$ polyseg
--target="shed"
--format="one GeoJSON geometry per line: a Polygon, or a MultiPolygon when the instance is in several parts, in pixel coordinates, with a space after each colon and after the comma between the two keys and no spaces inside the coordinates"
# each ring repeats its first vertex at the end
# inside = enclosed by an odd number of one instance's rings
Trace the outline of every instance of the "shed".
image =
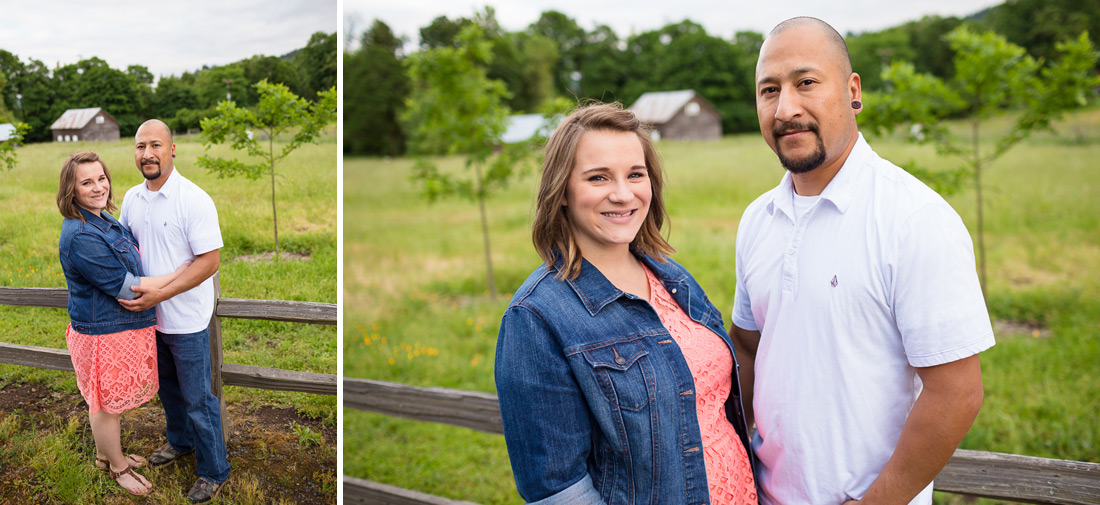
{"type": "Polygon", "coordinates": [[[51,126],[53,141],[62,142],[89,141],[101,141],[114,142],[120,139],[119,122],[105,110],[98,107],[93,108],[71,109],[65,111],[51,126]]]}
{"type": "Polygon", "coordinates": [[[4,123],[0,125],[0,142],[4,142],[8,140],[15,132],[15,126],[10,123],[4,123]]]}
{"type": "Polygon", "coordinates": [[[644,93],[629,109],[642,121],[652,125],[654,129],[653,136],[655,140],[664,139],[687,140],[719,140],[722,135],[720,114],[713,105],[694,90],[673,91],[644,93]]]}

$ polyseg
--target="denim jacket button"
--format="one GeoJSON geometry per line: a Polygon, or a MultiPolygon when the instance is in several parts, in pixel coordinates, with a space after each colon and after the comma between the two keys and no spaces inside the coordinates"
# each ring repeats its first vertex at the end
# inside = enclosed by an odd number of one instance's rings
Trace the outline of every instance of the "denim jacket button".
{"type": "Polygon", "coordinates": [[[621,356],[617,356],[615,360],[615,362],[619,365],[623,365],[626,363],[626,359],[621,356]]]}
{"type": "Polygon", "coordinates": [[[673,294],[677,293],[677,288],[672,288],[670,292],[673,294]]]}

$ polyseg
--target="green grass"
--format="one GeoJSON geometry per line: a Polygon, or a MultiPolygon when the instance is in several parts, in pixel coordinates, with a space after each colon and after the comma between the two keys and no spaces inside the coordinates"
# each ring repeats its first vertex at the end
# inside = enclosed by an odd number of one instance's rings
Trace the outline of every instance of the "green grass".
{"type": "MultiPolygon", "coordinates": [[[[1100,461],[1100,433],[1096,429],[1096,406],[1100,404],[1100,347],[1096,336],[1100,323],[1100,180],[1094,164],[1100,153],[1100,109],[1070,117],[1058,127],[1066,136],[1043,133],[1018,146],[986,170],[986,242],[989,255],[989,302],[995,319],[1037,323],[1050,330],[1050,337],[998,333],[998,344],[982,355],[987,402],[962,447],[1072,460],[1100,461]],[[1084,142],[1069,141],[1077,129],[1084,134],[1084,142]]],[[[536,177],[528,176],[489,201],[494,266],[500,293],[494,301],[488,296],[476,205],[456,199],[428,205],[409,178],[412,159],[348,158],[344,162],[344,376],[493,392],[492,363],[499,321],[512,292],[540,262],[530,245],[529,228],[536,177]]],[[[734,295],[734,239],[741,212],[757,196],[776,185],[783,171],[759,135],[736,135],[715,143],[663,142],[658,145],[666,167],[670,241],[679,251],[674,257],[689,268],[727,319],[734,295]]],[[[443,496],[488,504],[518,503],[502,437],[344,409],[344,473],[443,496]]],[[[938,157],[931,146],[913,146],[896,136],[868,139],[879,154],[901,165],[915,159],[928,168],[941,170],[958,166],[958,160],[938,157]]],[[[973,191],[966,188],[948,198],[973,233],[976,229],[973,191]]],[[[1008,126],[1008,119],[997,118],[986,128],[985,145],[1008,126]]],[[[463,171],[461,158],[438,158],[445,170],[463,171]]]]}
{"type": "MultiPolygon", "coordinates": [[[[281,250],[307,255],[309,260],[242,261],[245,256],[274,250],[269,179],[220,179],[195,166],[195,159],[205,151],[196,137],[177,137],[176,167],[211,196],[218,208],[224,246],[221,252],[220,278],[223,297],[337,303],[337,152],[334,135],[331,131],[316,145],[307,145],[294,152],[277,167],[277,199],[281,250]]],[[[47,143],[26,145],[18,150],[19,166],[1,174],[5,182],[0,191],[0,286],[62,288],[66,286],[58,260],[57,242],[62,220],[55,204],[59,170],[67,156],[77,150],[93,150],[99,153],[112,173],[115,202],[120,205],[126,191],[143,180],[134,164],[132,138],[113,143],[47,143]]],[[[224,362],[320,373],[336,373],[337,333],[334,326],[223,319],[224,362]]],[[[0,306],[0,341],[25,345],[65,348],[64,332],[69,319],[66,310],[0,306]]],[[[229,403],[246,401],[296,407],[301,413],[336,423],[336,397],[227,386],[226,398],[229,403]]],[[[0,386],[12,382],[40,383],[55,390],[76,392],[74,373],[0,364],[0,386]]],[[[239,155],[223,145],[210,149],[211,154],[228,158],[239,155]]]]}

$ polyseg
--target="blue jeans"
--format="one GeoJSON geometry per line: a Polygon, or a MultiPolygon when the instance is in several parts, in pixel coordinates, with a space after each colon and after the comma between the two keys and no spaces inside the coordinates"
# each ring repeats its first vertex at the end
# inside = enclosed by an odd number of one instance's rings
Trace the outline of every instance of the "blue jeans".
{"type": "Polygon", "coordinates": [[[211,392],[211,370],[209,346],[209,328],[196,333],[186,334],[167,334],[156,331],[159,383],[159,396],[165,412],[167,437],[169,444],[178,451],[194,450],[197,463],[196,475],[221,483],[229,477],[230,467],[222,434],[222,422],[219,402],[211,392]]]}

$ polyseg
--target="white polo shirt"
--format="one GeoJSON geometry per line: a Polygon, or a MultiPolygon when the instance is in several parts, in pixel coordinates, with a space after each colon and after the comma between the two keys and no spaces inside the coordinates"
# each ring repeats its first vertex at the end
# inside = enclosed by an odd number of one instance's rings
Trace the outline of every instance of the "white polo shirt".
{"type": "MultiPolygon", "coordinates": [[[[203,190],[183,176],[176,167],[169,176],[159,191],[150,191],[144,182],[132,188],[126,193],[121,208],[119,222],[134,234],[140,247],[142,264],[146,275],[155,276],[169,274],[186,262],[192,261],[199,255],[221,248],[223,244],[218,223],[217,211],[212,200],[203,190]]],[[[198,332],[206,328],[213,313],[214,297],[212,276],[190,290],[157,304],[157,330],[168,334],[181,334],[198,332]]]]}
{"type": "MultiPolygon", "coordinates": [[[[755,363],[754,408],[757,431],[752,443],[757,455],[762,504],[835,504],[862,497],[892,454],[904,423],[921,389],[915,368],[944,364],[976,354],[994,344],[993,332],[976,275],[972,242],[959,216],[939,195],[905,171],[877,156],[861,135],[842,168],[812,205],[794,221],[794,187],[788,172],[778,186],[753,202],[741,217],[736,246],[737,286],[732,320],[739,328],[762,331],[755,363]]],[[[931,505],[931,484],[911,503],[931,505]]]]}

